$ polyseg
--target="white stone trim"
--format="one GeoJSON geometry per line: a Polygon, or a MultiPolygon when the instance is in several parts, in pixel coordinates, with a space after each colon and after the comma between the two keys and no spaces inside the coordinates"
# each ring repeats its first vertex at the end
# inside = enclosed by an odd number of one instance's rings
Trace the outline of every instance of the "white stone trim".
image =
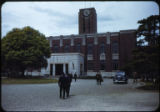
{"type": "Polygon", "coordinates": [[[110,33],[108,31],[106,34],[106,40],[107,42],[105,43],[110,44],[110,33]]]}
{"type": "Polygon", "coordinates": [[[63,45],[63,36],[60,36],[60,47],[64,46],[63,45]]]}
{"type": "Polygon", "coordinates": [[[114,32],[116,33],[111,33],[111,37],[114,36],[119,36],[119,32],[114,32]]]}
{"type": "Polygon", "coordinates": [[[72,34],[71,41],[71,46],[74,46],[74,36],[72,34]]]}
{"type": "Polygon", "coordinates": [[[82,39],[82,45],[85,46],[86,44],[86,36],[84,34],[84,37],[82,39]]]}
{"type": "Polygon", "coordinates": [[[106,60],[106,56],[105,53],[101,53],[100,56],[100,60],[106,60]]]}
{"type": "Polygon", "coordinates": [[[134,33],[137,31],[135,30],[120,30],[120,34],[123,34],[134,33]]]}
{"type": "Polygon", "coordinates": [[[87,56],[87,60],[93,60],[93,55],[89,54],[87,56]]]}
{"type": "Polygon", "coordinates": [[[113,53],[112,56],[112,60],[119,60],[119,54],[117,53],[113,53]]]}
{"type": "Polygon", "coordinates": [[[84,57],[85,56],[81,53],[52,53],[51,56],[55,56],[66,55],[79,55],[84,57]]]}
{"type": "MultiPolygon", "coordinates": [[[[100,73],[102,76],[103,77],[113,77],[114,76],[116,72],[110,72],[100,71],[100,73]]],[[[87,76],[96,76],[97,72],[89,71],[87,71],[87,76]]]]}
{"type": "Polygon", "coordinates": [[[94,38],[94,45],[97,45],[98,43],[97,35],[95,33],[94,38]]]}
{"type": "Polygon", "coordinates": [[[49,40],[50,46],[51,48],[52,46],[52,40],[49,40]]]}

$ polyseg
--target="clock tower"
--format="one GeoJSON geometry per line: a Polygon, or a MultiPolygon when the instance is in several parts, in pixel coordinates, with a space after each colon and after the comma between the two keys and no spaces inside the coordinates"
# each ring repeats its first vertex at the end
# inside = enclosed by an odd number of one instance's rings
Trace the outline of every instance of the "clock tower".
{"type": "Polygon", "coordinates": [[[83,9],[80,9],[79,14],[79,34],[84,34],[97,33],[97,16],[95,8],[87,8],[83,9]]]}

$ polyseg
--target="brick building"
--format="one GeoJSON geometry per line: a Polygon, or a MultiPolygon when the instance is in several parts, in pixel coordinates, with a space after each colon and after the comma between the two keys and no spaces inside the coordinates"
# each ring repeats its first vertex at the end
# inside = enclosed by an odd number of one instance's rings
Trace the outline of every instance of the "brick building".
{"type": "Polygon", "coordinates": [[[49,40],[51,49],[52,55],[48,61],[48,66],[46,70],[43,71],[46,73],[52,75],[59,75],[62,71],[66,73],[70,73],[74,74],[75,72],[79,75],[94,75],[99,71],[101,72],[103,76],[107,75],[111,75],[116,71],[117,71],[123,66],[132,58],[131,53],[134,48],[135,48],[136,44],[136,30],[122,30],[118,32],[111,32],[97,33],[97,16],[95,8],[86,8],[84,9],[80,9],[79,12],[79,34],[75,35],[69,35],[51,36],[47,38],[49,40]]]}

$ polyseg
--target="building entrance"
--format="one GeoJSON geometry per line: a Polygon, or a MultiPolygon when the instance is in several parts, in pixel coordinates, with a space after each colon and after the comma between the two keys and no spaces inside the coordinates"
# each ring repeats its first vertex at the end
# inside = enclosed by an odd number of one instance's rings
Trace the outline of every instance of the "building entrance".
{"type": "Polygon", "coordinates": [[[63,64],[55,64],[55,75],[61,75],[63,72],[63,64]]]}

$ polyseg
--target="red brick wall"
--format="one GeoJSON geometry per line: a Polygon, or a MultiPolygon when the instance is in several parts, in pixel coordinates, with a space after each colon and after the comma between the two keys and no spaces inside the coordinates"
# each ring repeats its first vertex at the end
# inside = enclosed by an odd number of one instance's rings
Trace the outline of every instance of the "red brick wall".
{"type": "Polygon", "coordinates": [[[79,12],[79,21],[78,19],[79,23],[79,34],[92,33],[96,33],[97,31],[97,17],[96,12],[94,8],[89,8],[90,12],[90,15],[86,18],[83,14],[84,9],[81,9],[79,12]],[[85,31],[84,29],[85,26],[85,31]]]}
{"type": "MultiPolygon", "coordinates": [[[[111,55],[110,53],[110,60],[111,58],[110,64],[111,62],[110,67],[111,69],[110,70],[114,69],[111,67],[113,66],[112,63],[112,45],[114,42],[118,42],[118,46],[119,50],[118,49],[119,53],[117,54],[120,54],[120,39],[119,35],[117,36],[111,36],[111,40],[110,51],[111,55]]],[[[118,70],[120,67],[120,56],[118,60],[117,59],[118,63],[118,70]]]]}
{"type": "MultiPolygon", "coordinates": [[[[91,37],[86,38],[86,46],[82,45],[82,38],[74,38],[74,46],[71,46],[71,40],[69,39],[63,39],[63,46],[61,47],[60,48],[60,52],[63,53],[64,51],[64,47],[67,44],[69,44],[71,49],[70,48],[70,52],[75,52],[75,50],[76,44],[81,43],[81,53],[84,54],[84,71],[87,72],[87,47],[88,43],[92,43],[93,45],[93,60],[91,62],[95,63],[94,64],[93,70],[96,72],[100,70],[100,56],[99,52],[100,44],[103,43],[105,44],[106,52],[105,50],[106,58],[105,62],[106,64],[105,71],[110,72],[112,71],[112,42],[117,41],[119,44],[119,59],[118,64],[119,62],[119,68],[125,65],[132,57],[132,50],[135,48],[136,44],[136,34],[134,33],[128,33],[126,34],[119,34],[119,36],[111,36],[110,40],[110,44],[106,44],[106,37],[98,37],[97,42],[98,40],[98,44],[96,45],[94,45],[94,39],[95,38],[91,37]]],[[[52,42],[52,46],[56,45],[60,46],[60,40],[53,40],[52,42]]],[[[51,49],[53,52],[53,47],[51,49]]]]}
{"type": "Polygon", "coordinates": [[[126,34],[120,34],[120,65],[121,67],[125,65],[131,58],[132,60],[132,50],[135,48],[136,44],[136,35],[137,34],[133,33],[128,34],[130,33],[126,34]]]}

